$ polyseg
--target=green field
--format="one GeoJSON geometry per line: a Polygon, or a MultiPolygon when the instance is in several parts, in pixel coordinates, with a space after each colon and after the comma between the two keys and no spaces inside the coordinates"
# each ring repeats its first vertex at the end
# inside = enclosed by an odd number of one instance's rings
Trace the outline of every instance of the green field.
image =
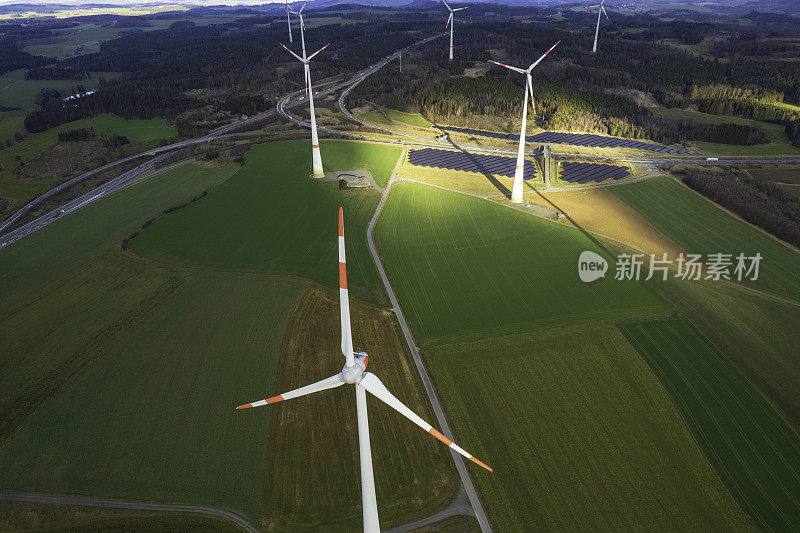
{"type": "Polygon", "coordinates": [[[268,414],[256,421],[232,417],[230,409],[241,401],[241,390],[273,383],[282,329],[305,286],[302,281],[243,275],[235,276],[155,266],[132,261],[120,252],[119,241],[161,210],[187,200],[227,179],[238,167],[234,165],[213,168],[188,165],[163,174],[72,214],[0,252],[0,326],[5,346],[0,363],[0,398],[3,420],[0,453],[0,490],[59,492],[232,507],[258,517],[265,456],[260,441],[269,426],[268,414]]]}
{"type": "Polygon", "coordinates": [[[611,531],[634,530],[663,531],[738,531],[752,529],[701,453],[657,380],[612,324],[604,322],[541,331],[473,342],[459,343],[424,350],[426,359],[459,439],[481,444],[470,451],[494,467],[494,474],[479,472],[472,475],[481,490],[496,531],[611,531]]]}
{"type": "MultiPolygon", "coordinates": [[[[382,303],[387,298],[367,250],[365,237],[366,225],[378,203],[379,195],[375,190],[350,190],[339,193],[336,181],[322,182],[310,179],[310,146],[306,140],[273,143],[256,146],[247,155],[248,163],[236,177],[217,189],[212,197],[157,221],[131,243],[131,250],[136,254],[171,263],[210,268],[300,276],[318,281],[332,288],[338,287],[337,253],[337,208],[343,205],[348,249],[348,270],[351,295],[367,301],[382,303]]],[[[321,149],[326,170],[348,170],[367,167],[378,182],[386,182],[400,151],[378,145],[352,142],[322,141],[321,149]]]]}
{"type": "Polygon", "coordinates": [[[425,128],[431,127],[431,123],[420,114],[407,113],[392,109],[384,109],[385,113],[393,120],[410,125],[425,128]]]}
{"type": "Polygon", "coordinates": [[[154,142],[164,138],[169,139],[176,137],[178,133],[177,129],[167,126],[167,121],[163,119],[129,120],[124,119],[114,114],[107,113],[72,123],[77,127],[81,127],[81,123],[88,124],[95,128],[98,136],[122,135],[130,139],[142,141],[151,146],[155,146],[154,142]]]}
{"type": "Polygon", "coordinates": [[[784,184],[783,187],[790,192],[795,195],[799,197],[800,197],[800,185],[794,185],[784,184]]]}
{"type": "MultiPolygon", "coordinates": [[[[0,105],[10,107],[17,107],[29,112],[35,108],[34,97],[39,90],[46,87],[57,89],[63,97],[70,96],[72,88],[80,85],[89,90],[95,89],[101,77],[109,80],[119,76],[119,73],[109,72],[92,72],[90,78],[82,80],[25,80],[25,70],[14,70],[0,76],[0,105]]],[[[0,116],[0,125],[3,120],[0,116]]]]}
{"type": "Polygon", "coordinates": [[[730,359],[742,373],[776,408],[796,429],[800,429],[800,359],[797,355],[797,348],[800,344],[800,330],[796,327],[800,320],[800,305],[786,302],[770,296],[742,290],[730,284],[706,282],[686,282],[653,283],[654,288],[666,298],[730,359]]]}
{"type": "Polygon", "coordinates": [[[665,387],[708,459],[733,495],[759,527],[769,531],[792,530],[800,523],[800,438],[715,347],[684,319],[672,319],[617,324],[620,330],[643,358],[665,387]]]}
{"type": "Polygon", "coordinates": [[[58,133],[73,129],[94,126],[101,137],[113,134],[128,136],[130,139],[143,141],[142,150],[158,146],[158,139],[175,137],[177,130],[166,126],[166,121],[162,119],[138,120],[127,121],[113,114],[104,114],[88,119],[84,119],[62,125],[43,132],[28,135],[25,139],[0,152],[0,163],[4,168],[0,172],[0,196],[12,200],[11,208],[0,215],[0,219],[6,218],[11,212],[40,194],[45,192],[57,184],[56,180],[21,180],[14,177],[13,171],[18,165],[17,157],[23,163],[30,161],[58,142],[58,133]]]}
{"type": "Polygon", "coordinates": [[[800,269],[800,255],[781,242],[724,211],[715,204],[674,180],[665,176],[609,189],[617,196],[637,211],[650,223],[688,253],[703,254],[724,253],[752,255],[759,252],[763,257],[758,280],[740,282],[743,286],[768,292],[800,302],[800,279],[797,274],[800,269]]]}
{"type": "Polygon", "coordinates": [[[5,143],[6,140],[13,140],[16,132],[25,133],[24,120],[27,112],[23,110],[16,110],[14,111],[6,111],[0,112],[0,143],[5,143]]]}
{"type": "MultiPolygon", "coordinates": [[[[121,32],[128,31],[134,28],[119,28],[112,26],[103,26],[91,23],[83,23],[77,27],[57,32],[59,42],[29,45],[23,48],[24,51],[34,55],[41,55],[51,57],[57,57],[68,56],[98,52],[100,43],[118,37],[121,32]]],[[[150,19],[151,26],[147,27],[135,28],[146,32],[166,29],[175,22],[182,20],[190,20],[200,27],[212,24],[222,24],[250,16],[245,14],[233,16],[208,16],[165,19],[150,19]]]]}
{"type": "Polygon", "coordinates": [[[402,183],[393,187],[375,230],[376,243],[417,341],[421,346],[495,336],[551,326],[572,324],[605,318],[661,315],[672,313],[672,308],[647,287],[637,282],[619,282],[609,278],[585,285],[577,276],[577,258],[583,250],[591,250],[609,256],[596,239],[575,229],[528,215],[492,202],[412,183],[402,183]]]}
{"type": "MultiPolygon", "coordinates": [[[[311,286],[294,267],[305,259],[279,248],[297,249],[296,241],[264,226],[226,226],[229,211],[217,206],[217,223],[227,228],[227,239],[250,232],[260,244],[278,235],[270,250],[285,259],[284,276],[193,265],[187,260],[176,265],[121,252],[120,241],[160,212],[214,187],[208,196],[151,224],[141,235],[179,220],[179,215],[205,203],[226,202],[226,185],[239,182],[238,196],[258,198],[253,203],[239,202],[238,218],[250,220],[270,212],[287,216],[310,200],[374,208],[374,191],[339,192],[335,182],[318,183],[295,171],[294,179],[308,186],[295,198],[248,181],[253,174],[265,182],[265,169],[272,169],[278,183],[287,176],[265,163],[303,142],[254,147],[244,168],[187,165],[155,177],[65,217],[0,252],[0,331],[6,348],[0,356],[0,491],[52,492],[231,508],[246,514],[252,522],[273,528],[319,530],[322,522],[347,531],[360,522],[357,456],[351,389],[266,409],[238,412],[232,407],[297,386],[314,372],[317,379],[340,368],[338,303],[333,295],[308,308],[298,305],[311,286]],[[312,477],[305,469],[310,461],[321,466],[312,477]],[[332,401],[341,407],[319,418],[332,401]]],[[[391,527],[440,510],[455,494],[456,478],[444,446],[384,406],[370,400],[376,477],[384,527],[391,527]]],[[[407,351],[392,313],[354,300],[351,306],[356,344],[372,352],[371,365],[396,394],[429,420],[434,420],[415,369],[408,365],[407,351]]],[[[356,281],[359,264],[371,267],[363,236],[367,219],[352,212],[348,221],[350,279],[356,281]]],[[[382,153],[371,159],[354,143],[330,142],[324,147],[332,162],[365,161],[379,170],[382,153]]],[[[317,231],[336,247],[335,206],[331,223],[319,215],[317,231]]],[[[143,527],[168,528],[181,524],[168,517],[142,520],[143,527]]],[[[334,257],[317,263],[336,272],[334,257]]],[[[113,521],[100,521],[85,527],[114,527],[113,521]]],[[[327,251],[304,249],[310,256],[327,251]]]]}
{"type": "Polygon", "coordinates": [[[82,533],[153,531],[168,533],[176,533],[188,531],[199,532],[221,532],[232,533],[241,530],[231,523],[215,517],[185,513],[162,513],[130,510],[16,502],[0,502],[0,530],[7,531],[82,533]]]}
{"type": "Polygon", "coordinates": [[[698,141],[696,145],[709,154],[726,155],[776,155],[789,154],[794,155],[800,153],[800,147],[792,146],[784,131],[783,125],[757,121],[740,117],[725,115],[715,115],[696,111],[673,108],[651,107],[650,111],[657,115],[679,120],[691,120],[696,122],[714,124],[730,123],[757,127],[765,131],[771,139],[768,143],[749,146],[722,144],[698,141]]]}

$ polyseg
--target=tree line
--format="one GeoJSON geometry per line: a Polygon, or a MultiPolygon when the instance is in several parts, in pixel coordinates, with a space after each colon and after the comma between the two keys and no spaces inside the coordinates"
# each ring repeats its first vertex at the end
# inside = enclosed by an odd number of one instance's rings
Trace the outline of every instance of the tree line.
{"type": "Polygon", "coordinates": [[[787,242],[800,247],[800,199],[775,183],[718,174],[708,169],[684,171],[683,182],[705,196],[736,213],[745,220],[760,227],[766,231],[787,242]]]}

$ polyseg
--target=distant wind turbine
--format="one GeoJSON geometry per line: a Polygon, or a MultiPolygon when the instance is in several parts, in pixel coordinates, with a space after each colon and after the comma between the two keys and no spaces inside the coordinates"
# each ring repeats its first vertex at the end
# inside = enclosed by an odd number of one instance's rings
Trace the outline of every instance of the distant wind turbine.
{"type": "Polygon", "coordinates": [[[599,8],[598,11],[598,15],[596,29],[593,46],[593,51],[595,54],[597,50],[597,46],[599,31],[599,26],[601,18],[601,13],[609,20],[608,16],[603,6],[605,0],[601,0],[601,3],[597,5],[587,6],[587,9],[595,8],[599,8]]]}
{"type": "Polygon", "coordinates": [[[290,10],[288,4],[288,0],[285,0],[285,9],[287,16],[287,22],[289,38],[289,42],[292,43],[293,41],[292,31],[291,27],[290,16],[290,10]]]}
{"type": "Polygon", "coordinates": [[[489,467],[458,446],[417,415],[390,392],[375,374],[366,372],[368,356],[365,352],[354,352],[350,325],[349,299],[347,286],[343,216],[341,206],[338,215],[339,278],[340,288],[341,349],[346,361],[342,371],[332,376],[317,382],[283,394],[237,407],[243,409],[271,404],[348,384],[355,385],[359,444],[362,500],[363,528],[366,533],[379,533],[379,522],[371,453],[366,398],[367,391],[394,409],[453,450],[490,471],[489,467]]]}
{"type": "MultiPolygon", "coordinates": [[[[287,51],[304,65],[304,70],[306,86],[306,93],[309,104],[312,141],[312,161],[313,177],[320,178],[324,176],[324,172],[319,144],[315,114],[313,94],[313,88],[311,84],[310,71],[310,63],[313,58],[332,43],[327,44],[310,56],[306,57],[304,38],[303,39],[303,57],[298,56],[282,43],[280,43],[287,51]]],[[[303,26],[301,22],[301,37],[303,34],[303,26]]]]}
{"type": "Polygon", "coordinates": [[[522,121],[519,143],[517,160],[511,198],[512,203],[522,203],[523,199],[524,157],[524,151],[526,139],[527,101],[529,91],[534,114],[535,116],[535,103],[533,95],[532,85],[531,72],[560,42],[559,40],[535,62],[526,69],[518,68],[494,61],[490,60],[490,62],[526,75],[526,87],[524,99],[522,121]]]}
{"type": "Polygon", "coordinates": [[[467,6],[453,9],[447,4],[446,0],[442,0],[444,4],[450,12],[446,25],[445,30],[447,30],[448,25],[450,28],[450,37],[449,56],[449,60],[452,61],[453,59],[453,40],[454,12],[462,10],[467,9],[467,6]]]}

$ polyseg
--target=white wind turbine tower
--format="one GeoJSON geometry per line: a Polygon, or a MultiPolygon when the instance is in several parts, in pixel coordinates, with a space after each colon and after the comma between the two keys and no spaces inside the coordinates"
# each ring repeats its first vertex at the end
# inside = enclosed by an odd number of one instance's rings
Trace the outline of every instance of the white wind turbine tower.
{"type": "Polygon", "coordinates": [[[449,60],[453,61],[453,36],[454,16],[454,12],[462,10],[467,9],[467,6],[453,9],[447,4],[446,0],[442,0],[444,4],[448,9],[450,13],[446,24],[445,31],[449,25],[450,29],[450,37],[449,56],[449,60]]]}
{"type": "Polygon", "coordinates": [[[603,6],[605,0],[601,0],[601,4],[591,6],[587,6],[587,9],[598,8],[598,13],[596,29],[593,46],[593,52],[596,53],[597,48],[597,44],[599,32],[599,26],[601,18],[601,13],[609,20],[608,16],[603,6]]]}
{"type": "Polygon", "coordinates": [[[527,69],[518,68],[494,61],[490,60],[493,63],[526,75],[526,87],[523,105],[523,109],[522,122],[519,143],[517,160],[511,198],[512,203],[522,203],[523,199],[524,157],[524,151],[526,139],[525,134],[526,130],[527,112],[527,101],[529,90],[534,113],[535,115],[535,103],[532,90],[531,71],[561,42],[558,41],[534,63],[527,69]]]}
{"type": "Polygon", "coordinates": [[[379,533],[379,522],[372,463],[367,411],[366,392],[370,393],[391,407],[458,453],[490,471],[489,467],[458,446],[417,415],[390,392],[375,374],[366,372],[368,356],[365,352],[354,352],[350,325],[349,302],[347,284],[342,207],[338,214],[339,228],[338,235],[339,261],[341,338],[341,349],[346,361],[341,372],[317,382],[283,394],[237,407],[237,409],[245,409],[274,403],[306,395],[347,384],[355,385],[360,461],[363,522],[364,531],[368,533],[379,533]]]}
{"type": "Polygon", "coordinates": [[[300,17],[302,52],[302,57],[298,56],[282,43],[281,44],[290,54],[303,63],[307,98],[309,103],[311,131],[312,139],[312,170],[314,178],[320,178],[324,176],[324,172],[319,144],[314,106],[313,91],[310,75],[310,63],[312,58],[330,45],[329,43],[310,56],[306,57],[306,52],[304,36],[304,26],[301,7],[300,12],[296,12],[300,17]]]}

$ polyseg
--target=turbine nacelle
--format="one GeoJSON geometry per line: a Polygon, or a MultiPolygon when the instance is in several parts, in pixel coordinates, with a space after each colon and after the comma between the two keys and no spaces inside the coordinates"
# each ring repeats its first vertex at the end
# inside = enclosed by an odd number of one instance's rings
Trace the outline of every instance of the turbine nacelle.
{"type": "Polygon", "coordinates": [[[339,376],[344,383],[351,384],[357,384],[361,382],[366,371],[368,357],[366,352],[354,352],[354,365],[350,368],[345,364],[339,376]]]}

